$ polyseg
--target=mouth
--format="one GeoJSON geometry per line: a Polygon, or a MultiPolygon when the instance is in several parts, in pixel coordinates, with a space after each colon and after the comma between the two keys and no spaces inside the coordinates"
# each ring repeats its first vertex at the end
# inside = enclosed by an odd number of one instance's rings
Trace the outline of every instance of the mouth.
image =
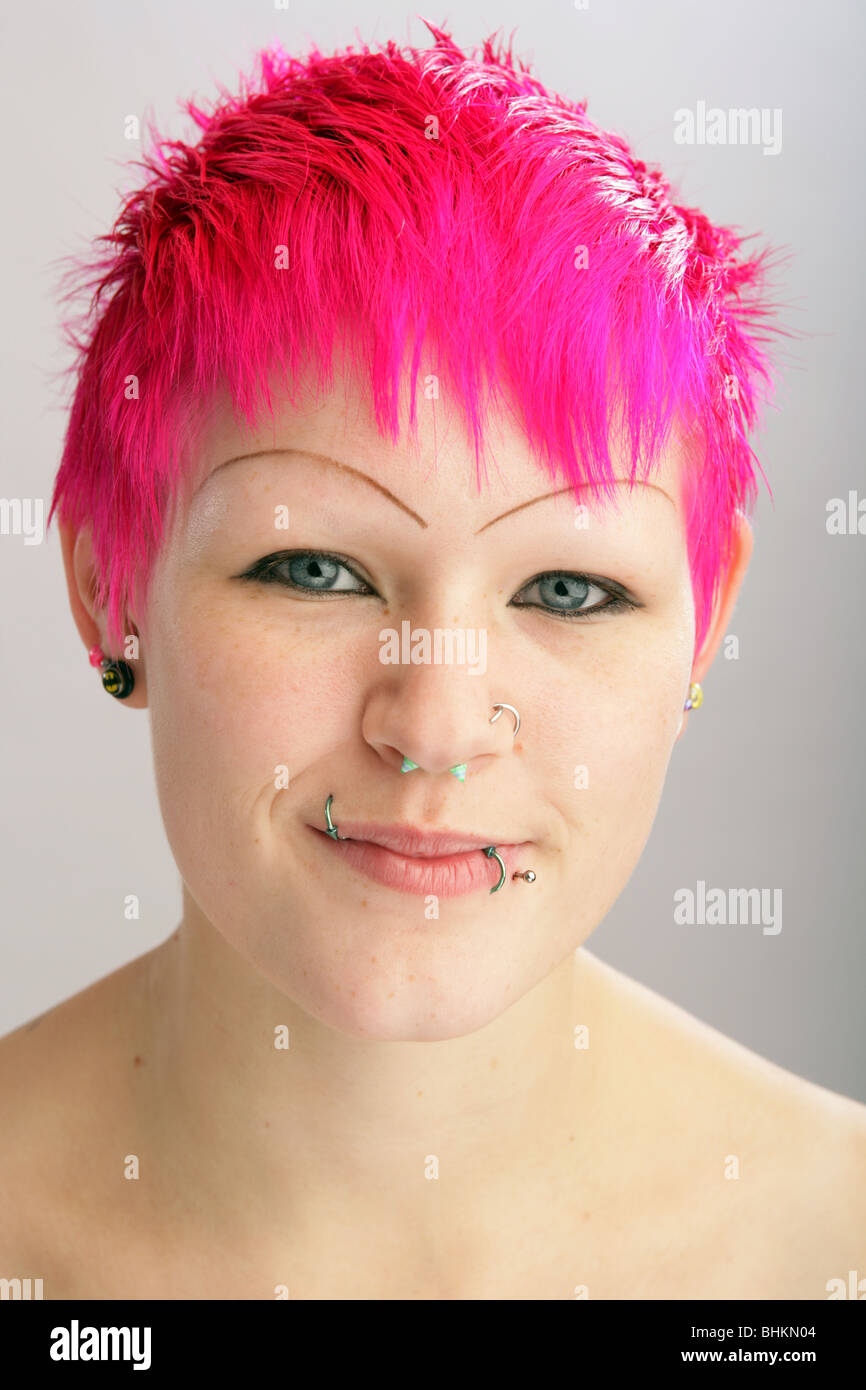
{"type": "Polygon", "coordinates": [[[482,852],[492,845],[505,865],[506,878],[519,866],[520,855],[531,847],[532,841],[504,842],[454,831],[426,831],[406,826],[386,826],[340,820],[336,827],[341,838],[335,840],[319,827],[308,826],[344,862],[380,884],[402,892],[450,897],[485,889],[489,892],[501,879],[498,860],[482,852]]]}
{"type": "MultiPolygon", "coordinates": [[[[452,831],[426,830],[407,825],[353,822],[340,819],[337,829],[340,837],[375,844],[396,853],[415,858],[435,858],[460,854],[468,851],[482,849],[492,845],[499,847],[500,837],[493,835],[485,837],[475,834],[452,831]]],[[[520,843],[503,834],[501,840],[503,844],[520,843]]]]}

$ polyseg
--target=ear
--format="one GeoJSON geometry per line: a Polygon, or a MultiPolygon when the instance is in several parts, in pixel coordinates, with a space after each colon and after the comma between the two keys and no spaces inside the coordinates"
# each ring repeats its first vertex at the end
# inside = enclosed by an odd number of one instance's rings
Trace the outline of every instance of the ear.
{"type": "MultiPolygon", "coordinates": [[[[706,673],[710,668],[726,630],[751,558],[754,540],[751,525],[743,512],[736,511],[732,547],[732,559],[727,576],[717,595],[710,623],[700,650],[694,660],[691,681],[702,683],[706,673]]],[[[676,739],[682,734],[689,711],[684,711],[676,739]]]]}
{"type": "MultiPolygon", "coordinates": [[[[62,553],[71,612],[87,653],[95,645],[99,645],[108,656],[125,658],[122,652],[110,651],[107,641],[105,612],[96,604],[97,574],[93,557],[91,528],[85,525],[76,533],[62,520],[59,524],[62,553]]],[[[119,703],[131,708],[146,708],[147,702],[144,660],[140,657],[130,663],[135,675],[135,683],[132,693],[119,703]]],[[[129,622],[129,631],[137,634],[135,623],[129,622]]]]}

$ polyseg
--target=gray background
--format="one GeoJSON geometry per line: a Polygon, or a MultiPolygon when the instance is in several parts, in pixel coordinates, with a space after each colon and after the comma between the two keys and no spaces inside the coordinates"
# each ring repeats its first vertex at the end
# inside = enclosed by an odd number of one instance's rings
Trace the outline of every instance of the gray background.
{"type": "MultiPolygon", "coordinates": [[[[547,86],[574,99],[588,98],[591,117],[628,137],[639,157],[663,165],[679,200],[793,252],[778,281],[787,323],[806,336],[786,345],[776,407],[755,444],[776,499],[761,491],[753,563],[730,628],[740,641],[739,660],[719,658],[705,683],[705,703],[677,747],[653,835],[625,891],[588,945],[595,953],[759,1053],[831,1089],[866,1100],[864,1058],[863,629],[861,606],[866,536],[826,534],[826,501],[866,485],[861,435],[863,283],[863,16],[854,4],[831,0],[817,11],[785,1],[590,0],[590,7],[466,3],[447,11],[423,11],[467,49],[499,28],[547,86]],[[672,894],[700,879],[710,886],[782,888],[785,909],[781,934],[765,937],[758,926],[676,926],[672,894]],[[766,157],[759,146],[678,146],[673,141],[674,110],[706,106],[782,108],[782,153],[766,157]]],[[[395,4],[230,3],[226,0],[123,6],[92,3],[17,7],[7,18],[3,83],[7,204],[0,263],[6,307],[2,378],[6,433],[1,495],[49,499],[61,447],[65,406],[55,375],[66,360],[58,332],[55,261],[109,228],[129,179],[121,165],[141,152],[122,135],[125,116],[153,112],[163,133],[188,138],[193,129],[176,107],[181,96],[209,98],[251,66],[255,49],[277,37],[294,52],[388,39],[428,46],[429,33],[411,9],[395,4]]],[[[42,545],[26,546],[20,536],[1,536],[3,641],[0,1033],[6,1031],[166,938],[180,917],[180,880],[164,835],[153,782],[147,714],[125,709],[102,694],[67,610],[58,534],[54,526],[42,545]],[[129,892],[141,897],[141,921],[125,921],[122,902],[129,892]]]]}

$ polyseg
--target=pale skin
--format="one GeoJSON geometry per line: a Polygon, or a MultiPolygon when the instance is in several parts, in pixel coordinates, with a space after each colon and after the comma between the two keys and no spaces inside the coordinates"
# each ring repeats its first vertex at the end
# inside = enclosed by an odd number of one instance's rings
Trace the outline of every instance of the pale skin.
{"type": "MultiPolygon", "coordinates": [[[[866,1275],[866,1107],[794,1076],[736,1044],[592,956],[584,944],[624,887],[647,841],[674,748],[693,716],[682,712],[690,681],[704,682],[729,623],[752,550],[751,528],[740,517],[736,555],[701,651],[693,651],[694,616],[680,494],[682,457],[672,445],[648,486],[622,487],[619,513],[593,507],[588,527],[575,527],[575,497],[538,468],[520,431],[500,416],[491,442],[497,466],[476,489],[468,434],[444,401],[421,408],[420,451],[380,436],[355,386],[347,385],[250,433],[217,410],[198,462],[201,487],[179,509],[159,557],[145,612],[126,616],[142,642],[129,709],[149,707],[160,806],[184,884],[182,923],[163,944],[0,1041],[0,1276],[43,1277],[46,1298],[229,1298],[378,1299],[827,1298],[827,1280],[866,1275]],[[346,815],[532,841],[524,859],[538,879],[439,902],[439,918],[425,918],[425,899],[376,884],[340,862],[311,834],[330,792],[346,815]],[[414,627],[487,630],[487,671],[379,662],[379,632],[408,618],[414,627]],[[641,607],[570,620],[550,614],[532,581],[552,569],[616,580],[641,607]],[[336,553],[351,566],[327,599],[238,577],[261,557],[292,549],[336,553]],[[521,710],[521,733],[487,718],[497,700],[521,710]],[[289,529],[274,529],[276,506],[288,507],[289,529]],[[574,788],[575,765],[589,769],[589,787],[574,788]],[[469,765],[463,785],[447,769],[460,759],[469,765]],[[123,1176],[128,1154],[138,1156],[138,1179],[123,1176]],[[403,752],[422,770],[398,773],[403,752]],[[290,1047],[273,1046],[284,1025],[290,1047]]],[[[72,611],[85,648],[108,644],[104,613],[93,606],[90,535],[61,531],[72,611]]],[[[609,597],[591,588],[585,608],[609,597]]]]}

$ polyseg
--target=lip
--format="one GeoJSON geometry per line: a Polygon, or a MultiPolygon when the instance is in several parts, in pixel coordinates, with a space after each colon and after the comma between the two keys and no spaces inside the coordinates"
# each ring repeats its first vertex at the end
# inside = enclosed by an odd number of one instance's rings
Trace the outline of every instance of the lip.
{"type": "Polygon", "coordinates": [[[335,840],[318,827],[308,826],[323,841],[329,841],[329,851],[376,882],[399,891],[420,895],[434,894],[440,897],[454,897],[484,889],[489,892],[500,881],[500,866],[496,859],[480,852],[493,843],[504,864],[507,878],[519,866],[522,853],[530,847],[531,841],[507,844],[455,832],[422,832],[406,826],[377,826],[340,820],[337,827],[342,838],[335,840]],[[367,836],[376,836],[376,840],[364,838],[362,832],[367,836]]]}
{"type": "MultiPolygon", "coordinates": [[[[340,817],[336,827],[341,837],[377,844],[398,854],[416,858],[434,858],[457,854],[494,845],[499,846],[498,840],[494,836],[483,837],[476,834],[453,831],[427,831],[409,825],[346,821],[340,817]]],[[[503,844],[514,843],[503,837],[503,844]]]]}

